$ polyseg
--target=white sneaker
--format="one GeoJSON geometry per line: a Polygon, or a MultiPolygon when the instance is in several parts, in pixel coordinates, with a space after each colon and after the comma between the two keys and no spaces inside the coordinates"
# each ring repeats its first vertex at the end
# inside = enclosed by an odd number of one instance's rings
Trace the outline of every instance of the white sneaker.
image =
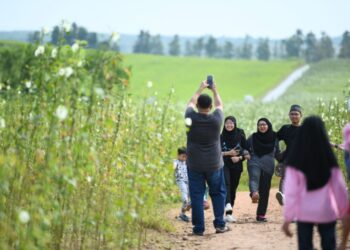
{"type": "Polygon", "coordinates": [[[234,223],[238,220],[234,217],[233,213],[232,215],[226,215],[224,219],[226,222],[234,223]]]}
{"type": "Polygon", "coordinates": [[[225,207],[225,212],[231,212],[232,211],[232,207],[230,203],[227,203],[225,207]]]}

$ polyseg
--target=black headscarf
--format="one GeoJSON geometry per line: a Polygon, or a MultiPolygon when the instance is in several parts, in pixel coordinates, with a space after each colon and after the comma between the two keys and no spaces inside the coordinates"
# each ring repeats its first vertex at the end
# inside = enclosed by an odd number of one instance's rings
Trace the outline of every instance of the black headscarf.
{"type": "Polygon", "coordinates": [[[237,128],[237,124],[236,119],[234,116],[229,116],[225,118],[224,122],[225,124],[227,120],[231,120],[234,124],[234,129],[231,131],[227,131],[224,125],[221,136],[221,141],[225,143],[227,148],[233,149],[240,141],[240,129],[237,128]]]}
{"type": "Polygon", "coordinates": [[[254,152],[257,156],[261,157],[262,156],[270,153],[273,152],[275,146],[276,140],[276,134],[273,130],[273,128],[271,122],[266,118],[260,118],[257,123],[257,125],[258,125],[260,121],[265,121],[268,126],[268,130],[264,133],[261,133],[257,128],[257,132],[253,133],[253,137],[252,138],[253,142],[253,146],[254,152]]]}
{"type": "Polygon", "coordinates": [[[287,159],[287,165],[299,170],[305,174],[307,181],[307,190],[313,190],[318,189],[326,185],[331,176],[331,167],[339,167],[335,156],[331,148],[325,126],[321,118],[317,116],[310,116],[305,119],[298,131],[290,152],[287,159]]]}

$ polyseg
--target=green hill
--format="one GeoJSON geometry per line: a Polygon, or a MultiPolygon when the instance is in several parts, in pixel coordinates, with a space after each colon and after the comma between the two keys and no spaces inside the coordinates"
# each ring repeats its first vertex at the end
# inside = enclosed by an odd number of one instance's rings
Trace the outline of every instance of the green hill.
{"type": "Polygon", "coordinates": [[[173,87],[175,90],[175,96],[180,101],[187,101],[193,93],[201,81],[205,79],[208,74],[213,74],[221,94],[224,101],[238,100],[242,100],[245,95],[251,95],[257,98],[261,97],[293,71],[293,70],[302,65],[302,61],[298,60],[271,61],[267,62],[257,61],[210,59],[185,57],[174,57],[136,54],[125,55],[124,61],[125,65],[131,65],[133,74],[131,79],[130,92],[135,95],[143,95],[147,88],[147,82],[152,80],[153,84],[152,91],[156,91],[160,94],[167,92],[173,87]]]}

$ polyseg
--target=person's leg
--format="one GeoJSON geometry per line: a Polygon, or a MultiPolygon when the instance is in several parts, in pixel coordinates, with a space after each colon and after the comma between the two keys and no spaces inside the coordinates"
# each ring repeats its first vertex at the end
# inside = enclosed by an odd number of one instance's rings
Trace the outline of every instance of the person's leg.
{"type": "Polygon", "coordinates": [[[310,223],[301,222],[297,222],[297,226],[298,244],[298,249],[301,250],[313,250],[313,245],[312,241],[313,235],[313,228],[314,224],[310,223]]]}
{"type": "Polygon", "coordinates": [[[188,187],[187,183],[183,180],[179,180],[178,179],[177,184],[180,190],[181,194],[182,207],[181,208],[181,213],[185,213],[188,203],[188,195],[189,195],[188,191],[188,187]]]}
{"type": "Polygon", "coordinates": [[[224,180],[224,173],[223,168],[222,168],[218,170],[210,173],[207,173],[207,181],[209,188],[209,194],[211,198],[214,212],[215,220],[213,221],[214,225],[215,228],[220,227],[218,228],[223,227],[225,226],[224,215],[224,211],[226,195],[226,190],[224,180]]]}
{"type": "Polygon", "coordinates": [[[248,165],[249,180],[249,184],[250,194],[253,203],[257,203],[259,199],[259,193],[258,195],[261,171],[259,167],[254,165],[250,165],[249,167],[248,165]]]}
{"type": "Polygon", "coordinates": [[[335,228],[336,222],[330,222],[332,223],[318,224],[318,231],[321,237],[321,246],[323,250],[335,250],[336,248],[336,237],[335,228]]]}
{"type": "Polygon", "coordinates": [[[199,234],[203,233],[205,229],[204,218],[203,199],[205,191],[206,186],[205,183],[205,177],[204,173],[199,173],[188,169],[189,187],[191,201],[192,211],[192,215],[193,233],[198,234],[199,234]]]}
{"type": "Polygon", "coordinates": [[[231,199],[232,203],[231,204],[233,208],[234,206],[236,195],[237,189],[239,184],[242,172],[243,171],[238,171],[234,169],[233,169],[231,173],[232,178],[231,180],[232,186],[231,195],[231,199]]]}
{"type": "Polygon", "coordinates": [[[231,181],[231,173],[230,168],[229,168],[225,166],[224,167],[224,173],[226,189],[226,200],[225,204],[231,204],[232,200],[231,199],[231,187],[230,189],[231,181]]]}
{"type": "Polygon", "coordinates": [[[269,195],[270,192],[272,175],[269,174],[264,171],[261,171],[259,186],[259,202],[257,210],[257,217],[265,217],[268,205],[269,195]]]}

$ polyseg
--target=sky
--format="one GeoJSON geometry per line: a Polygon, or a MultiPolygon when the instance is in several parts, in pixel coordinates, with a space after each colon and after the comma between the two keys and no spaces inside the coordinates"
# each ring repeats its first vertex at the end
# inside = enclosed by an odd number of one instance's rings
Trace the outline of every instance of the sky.
{"type": "Polygon", "coordinates": [[[350,30],[350,0],[218,0],[176,0],[170,1],[162,0],[62,0],[0,0],[1,11],[0,20],[0,31],[27,30],[38,30],[42,27],[52,28],[64,19],[85,27],[90,31],[107,33],[116,32],[130,34],[138,34],[141,29],[148,30],[151,34],[193,36],[210,35],[232,37],[242,37],[249,35],[255,37],[284,38],[293,34],[299,27],[305,33],[312,31],[318,35],[323,31],[332,36],[340,36],[346,30],[350,30]]]}

